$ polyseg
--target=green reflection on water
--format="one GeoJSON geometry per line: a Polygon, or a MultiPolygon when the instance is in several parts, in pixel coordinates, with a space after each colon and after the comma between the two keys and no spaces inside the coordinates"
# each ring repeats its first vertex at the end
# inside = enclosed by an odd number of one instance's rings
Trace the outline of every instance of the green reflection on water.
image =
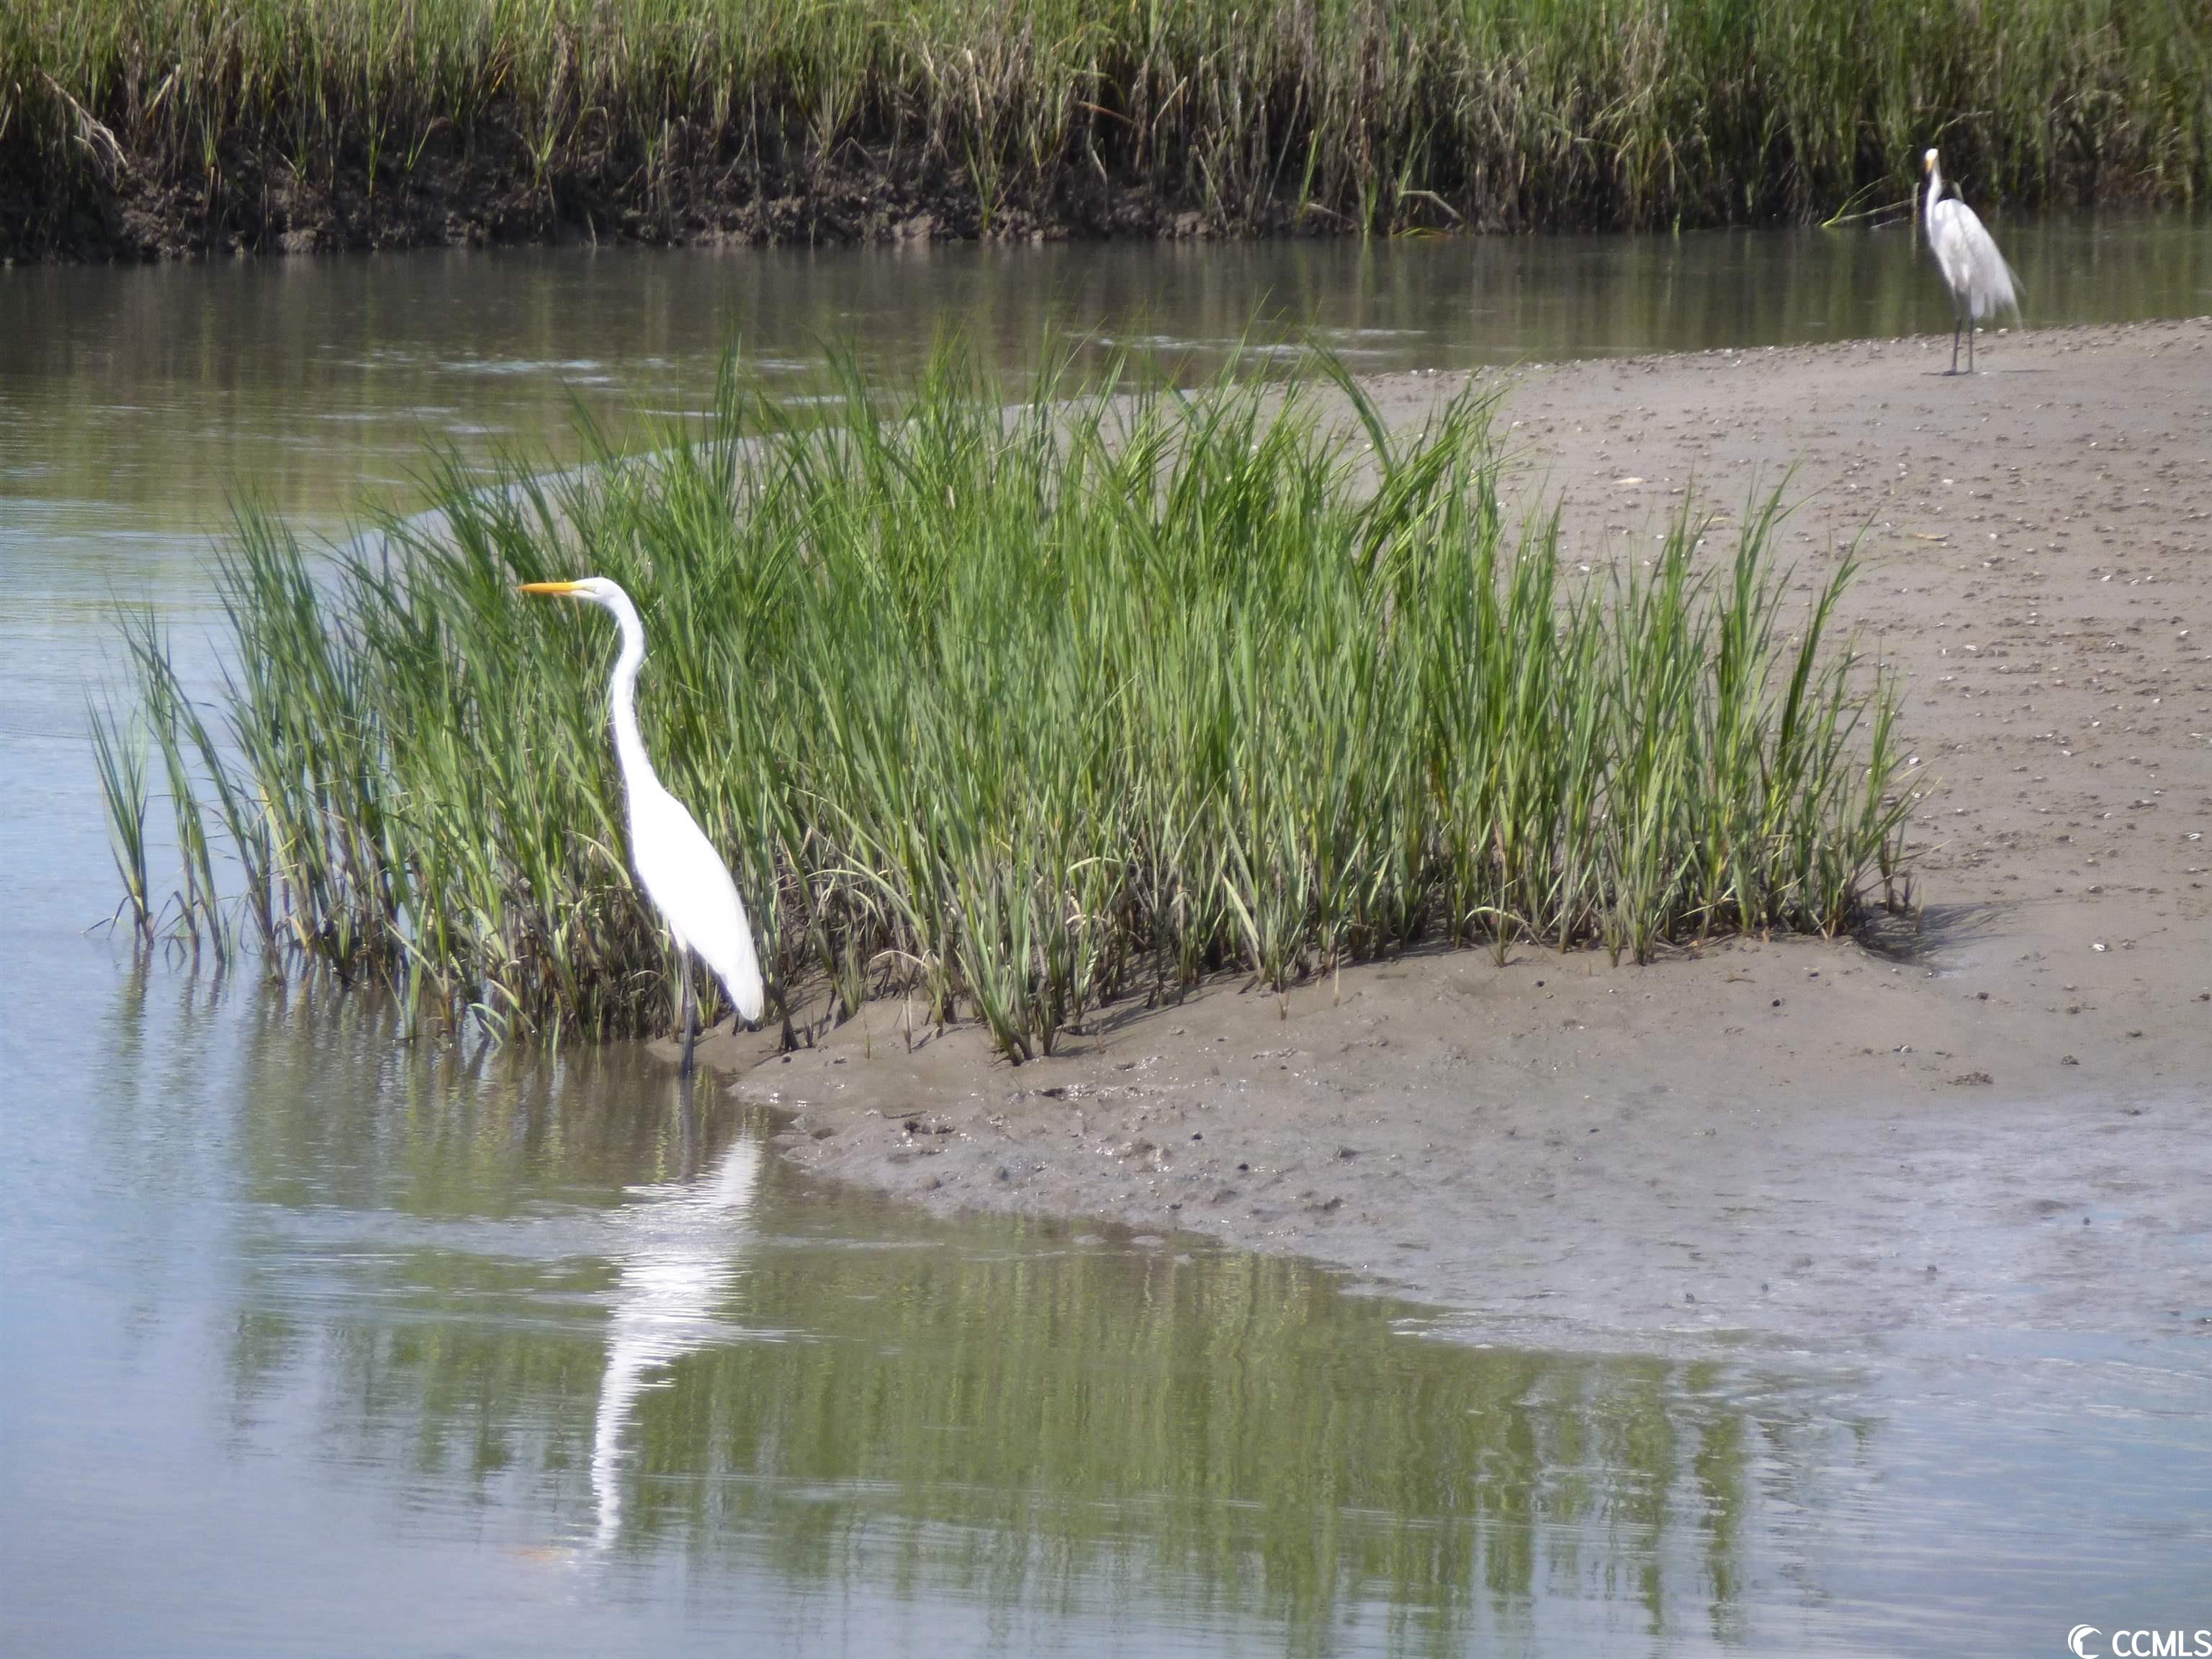
{"type": "Polygon", "coordinates": [[[1449,1648],[1475,1629],[1523,1629],[1547,1601],[1605,1604],[1633,1629],[1737,1631],[1753,1486],[1792,1489],[1785,1413],[1752,1413],[1717,1364],[1472,1348],[1416,1334],[1421,1310],[1358,1294],[1305,1263],[1008,1220],[939,1224],[866,1195],[810,1184],[773,1158],[764,1120],[679,1094],[666,1073],[619,1049],[549,1061],[397,1051],[392,1022],[366,996],[289,1006],[271,993],[251,1024],[237,1151],[251,1218],[241,1246],[246,1287],[227,1362],[240,1432],[287,1395],[313,1398],[335,1458],[410,1506],[528,1505],[545,1537],[618,1563],[681,1558],[694,1573],[766,1565],[793,1583],[984,1597],[995,1606],[1154,1607],[1279,1621],[1300,1650],[1329,1651],[1356,1608],[1389,1607],[1394,1646],[1449,1648]]]}

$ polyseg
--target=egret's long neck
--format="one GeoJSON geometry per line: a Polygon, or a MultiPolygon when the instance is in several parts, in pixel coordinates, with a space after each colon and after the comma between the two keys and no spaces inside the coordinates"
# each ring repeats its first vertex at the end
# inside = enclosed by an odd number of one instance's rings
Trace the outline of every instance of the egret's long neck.
{"type": "Polygon", "coordinates": [[[627,792],[634,792],[640,781],[659,784],[643,744],[635,712],[635,682],[647,651],[641,619],[627,596],[618,594],[606,603],[617,621],[622,638],[622,647],[611,678],[610,698],[614,741],[627,792]]]}
{"type": "Polygon", "coordinates": [[[1942,180],[1938,164],[1931,160],[1928,167],[1928,182],[1923,206],[1923,220],[1932,228],[1933,209],[1941,198],[1942,190],[1942,180]]]}

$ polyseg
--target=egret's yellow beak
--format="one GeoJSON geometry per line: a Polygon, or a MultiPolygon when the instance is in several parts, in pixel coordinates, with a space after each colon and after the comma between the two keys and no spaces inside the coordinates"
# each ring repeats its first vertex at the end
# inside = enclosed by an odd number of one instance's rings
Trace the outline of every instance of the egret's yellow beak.
{"type": "Polygon", "coordinates": [[[533,594],[568,594],[584,590],[584,583],[574,581],[551,581],[520,584],[518,589],[520,592],[533,594]]]}
{"type": "Polygon", "coordinates": [[[1933,165],[1932,161],[1923,155],[1923,173],[1927,173],[1933,165]]]}

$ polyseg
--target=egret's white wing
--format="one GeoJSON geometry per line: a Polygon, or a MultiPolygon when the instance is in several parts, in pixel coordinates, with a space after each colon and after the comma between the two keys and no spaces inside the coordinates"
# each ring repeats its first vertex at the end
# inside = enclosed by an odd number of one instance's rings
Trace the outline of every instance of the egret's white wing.
{"type": "Polygon", "coordinates": [[[1928,212],[1931,246],[1945,279],[1954,296],[1963,299],[1969,314],[1978,319],[1994,316],[2000,311],[2018,309],[2015,277],[1983,222],[1964,201],[1954,198],[1937,201],[1928,212]]]}
{"type": "Polygon", "coordinates": [[[720,981],[739,1013],[749,1022],[760,1018],[764,1005],[763,985],[749,921],[738,890],[723,860],[684,805],[659,787],[634,787],[630,797],[632,855],[641,881],[676,935],[678,945],[695,951],[720,981]]]}

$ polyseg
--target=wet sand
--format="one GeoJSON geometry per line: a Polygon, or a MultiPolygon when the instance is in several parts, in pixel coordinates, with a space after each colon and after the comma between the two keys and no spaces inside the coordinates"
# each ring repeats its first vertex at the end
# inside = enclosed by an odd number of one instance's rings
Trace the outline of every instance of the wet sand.
{"type": "MultiPolygon", "coordinates": [[[[795,1115],[777,1144],[805,1169],[927,1204],[1064,1216],[1310,1255],[1455,1310],[1502,1339],[1582,1346],[1822,1341],[1927,1328],[2212,1334],[2212,320],[1994,337],[1972,379],[1943,376],[1949,342],[1928,339],[1530,368],[1494,378],[1524,506],[1564,499],[1565,546],[1574,566],[1641,558],[1690,490],[1724,514],[1717,548],[1753,489],[1783,483],[1796,507],[1783,534],[1807,592],[1856,536],[1864,567],[1845,604],[1863,647],[1905,676],[1906,731],[1927,794],[1917,827],[1922,922],[1861,940],[1748,940],[1622,967],[1599,953],[1436,951],[1365,966],[1279,997],[1219,982],[1166,1009],[1117,1008],[1063,1055],[1012,1068],[970,1027],[908,1045],[896,1005],[877,1005],[810,1050],[775,1058],[761,1038],[715,1038],[705,1051],[746,1096],[795,1115]]],[[[1389,417],[1410,422],[1464,381],[1438,374],[1373,383],[1389,417]]]]}

